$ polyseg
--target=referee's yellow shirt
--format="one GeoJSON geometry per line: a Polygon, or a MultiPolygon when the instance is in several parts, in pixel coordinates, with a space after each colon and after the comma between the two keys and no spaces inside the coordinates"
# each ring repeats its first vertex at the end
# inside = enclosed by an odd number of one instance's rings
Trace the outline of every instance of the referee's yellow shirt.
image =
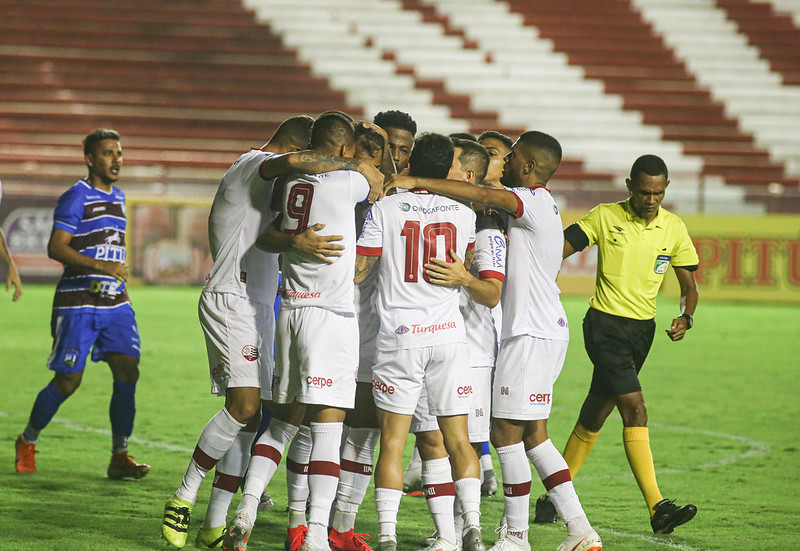
{"type": "Polygon", "coordinates": [[[577,223],[589,239],[589,245],[598,244],[598,260],[595,295],[588,301],[591,307],[610,314],[628,318],[644,320],[654,318],[656,310],[656,295],[670,266],[697,266],[699,262],[697,253],[684,224],[678,216],[660,208],[654,220],[646,227],[643,219],[635,215],[627,200],[616,204],[599,204],[577,223]]]}

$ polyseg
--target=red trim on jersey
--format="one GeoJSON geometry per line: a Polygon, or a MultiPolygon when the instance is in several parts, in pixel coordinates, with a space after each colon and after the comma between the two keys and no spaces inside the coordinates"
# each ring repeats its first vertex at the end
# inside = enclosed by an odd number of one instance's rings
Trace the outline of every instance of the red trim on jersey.
{"type": "Polygon", "coordinates": [[[357,245],[356,251],[358,255],[365,256],[381,256],[382,252],[382,247],[369,247],[357,245]]]}
{"type": "Polygon", "coordinates": [[[427,189],[421,188],[416,188],[408,191],[412,192],[410,193],[425,194],[430,194],[430,193],[427,189]]]}
{"type": "Polygon", "coordinates": [[[354,473],[360,475],[365,475],[370,476],[373,472],[373,468],[372,464],[360,463],[352,461],[342,458],[341,461],[341,470],[348,472],[354,473]]]}
{"type": "Polygon", "coordinates": [[[236,493],[243,479],[243,477],[236,476],[223,473],[219,473],[215,476],[212,487],[220,489],[232,493],[236,493]]]}
{"type": "Polygon", "coordinates": [[[468,243],[467,246],[466,250],[469,251],[474,249],[475,244],[473,241],[472,243],[468,243]]]}
{"type": "Polygon", "coordinates": [[[479,272],[479,277],[481,280],[490,278],[498,280],[501,282],[504,282],[505,276],[503,273],[491,270],[485,270],[479,272]]]}
{"type": "Polygon", "coordinates": [[[512,213],[511,214],[514,219],[518,219],[523,215],[524,211],[524,207],[522,201],[516,193],[514,193],[514,196],[517,202],[517,207],[516,212],[512,213]]]}
{"type": "Polygon", "coordinates": [[[505,497],[517,497],[528,496],[530,493],[531,481],[521,483],[513,484],[509,484],[503,483],[503,493],[505,497]]]}
{"type": "MultiPolygon", "coordinates": [[[[523,203],[519,197],[515,194],[514,194],[518,204],[516,213],[512,213],[513,219],[518,219],[523,215],[524,211],[523,203]]],[[[532,187],[531,186],[530,190],[543,189],[549,193],[551,193],[551,191],[543,185],[536,185],[532,187]]]]}
{"type": "Polygon", "coordinates": [[[308,475],[325,475],[339,478],[340,468],[339,463],[328,461],[311,461],[309,464],[308,475]]]}
{"type": "Polygon", "coordinates": [[[448,482],[446,483],[423,485],[423,492],[427,500],[428,499],[446,496],[455,496],[455,487],[454,482],[448,482]]]}
{"type": "Polygon", "coordinates": [[[253,448],[252,455],[264,457],[273,461],[276,465],[279,464],[282,457],[282,452],[273,447],[265,444],[258,444],[253,448]]]}
{"type": "Polygon", "coordinates": [[[192,458],[201,468],[207,471],[211,469],[216,465],[219,460],[213,458],[207,454],[198,446],[195,447],[192,458]]]}
{"type": "Polygon", "coordinates": [[[547,477],[542,481],[547,492],[558,486],[564,483],[571,481],[570,473],[568,469],[564,469],[564,470],[556,472],[547,477]]]}

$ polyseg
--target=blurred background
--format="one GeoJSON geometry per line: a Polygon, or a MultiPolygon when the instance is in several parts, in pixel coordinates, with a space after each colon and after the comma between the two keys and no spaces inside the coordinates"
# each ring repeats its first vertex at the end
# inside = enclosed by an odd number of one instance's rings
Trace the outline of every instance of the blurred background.
{"type": "MultiPolygon", "coordinates": [[[[566,158],[550,184],[567,225],[599,202],[615,202],[627,197],[624,181],[634,159],[645,152],[664,157],[672,180],[663,206],[684,218],[702,259],[698,277],[703,298],[800,303],[800,0],[169,0],[0,0],[0,223],[24,281],[55,281],[62,267],[46,257],[46,249],[56,197],[86,173],[80,140],[95,127],[112,127],[121,133],[125,162],[119,184],[128,196],[129,260],[136,280],[153,284],[200,284],[210,264],[206,231],[207,210],[223,172],[241,153],[265,143],[280,122],[291,115],[337,109],[368,120],[381,110],[397,109],[410,113],[422,131],[478,133],[495,129],[514,138],[526,129],[542,130],[560,139],[566,158]]],[[[566,293],[592,293],[595,255],[590,249],[566,262],[558,283],[566,293]]]]}

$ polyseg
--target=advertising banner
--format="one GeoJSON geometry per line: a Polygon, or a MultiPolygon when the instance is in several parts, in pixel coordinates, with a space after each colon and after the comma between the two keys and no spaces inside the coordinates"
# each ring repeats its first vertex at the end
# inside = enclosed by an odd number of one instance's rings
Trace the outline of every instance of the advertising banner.
{"type": "MultiPolygon", "coordinates": [[[[700,267],[696,274],[701,300],[759,301],[800,303],[800,215],[735,216],[681,215],[700,257],[700,267]]],[[[563,264],[558,283],[564,294],[590,297],[594,289],[596,262],[596,247],[591,247],[570,257],[563,264]]],[[[675,276],[667,273],[662,291],[666,296],[679,297],[679,290],[675,276]]],[[[586,212],[563,211],[562,216],[565,227],[581,218],[586,212]]]]}

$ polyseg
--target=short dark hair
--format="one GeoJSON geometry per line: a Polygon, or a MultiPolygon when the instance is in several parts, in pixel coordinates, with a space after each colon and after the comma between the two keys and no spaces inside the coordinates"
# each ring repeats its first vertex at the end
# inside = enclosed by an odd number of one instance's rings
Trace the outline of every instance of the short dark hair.
{"type": "Polygon", "coordinates": [[[508,136],[499,132],[491,130],[488,130],[481,133],[478,137],[478,142],[480,143],[486,139],[495,139],[501,142],[510,150],[513,145],[513,140],[508,136]]]}
{"type": "Polygon", "coordinates": [[[415,140],[413,149],[409,159],[409,175],[414,176],[428,178],[443,179],[447,177],[453,161],[454,147],[452,140],[448,137],[441,134],[431,133],[425,133],[415,140]]]}
{"type": "Polygon", "coordinates": [[[83,147],[84,155],[93,154],[98,144],[102,141],[107,139],[120,140],[120,136],[118,132],[114,130],[105,128],[99,128],[86,135],[83,141],[83,147]]]}
{"type": "Polygon", "coordinates": [[[539,177],[546,182],[556,171],[560,165],[562,157],[562,149],[557,139],[549,135],[539,131],[528,131],[520,135],[517,143],[522,145],[524,150],[530,155],[534,157],[534,152],[543,153],[545,158],[542,158],[542,155],[538,155],[537,161],[539,177]]]}
{"type": "Polygon", "coordinates": [[[466,132],[458,132],[449,134],[449,138],[454,139],[466,140],[476,142],[477,138],[473,134],[466,132]]]}
{"type": "Polygon", "coordinates": [[[454,146],[462,150],[458,158],[462,170],[472,170],[475,174],[475,184],[481,184],[486,176],[490,159],[488,152],[485,147],[475,141],[466,139],[452,138],[454,146]]]}
{"type": "Polygon", "coordinates": [[[286,146],[295,146],[300,149],[307,149],[310,143],[311,131],[314,121],[312,117],[305,115],[301,115],[287,119],[281,123],[275,132],[271,140],[286,146]]]}
{"type": "Polygon", "coordinates": [[[366,150],[370,156],[374,156],[385,147],[385,141],[382,135],[373,128],[369,128],[360,124],[355,126],[355,141],[356,145],[366,150]]]}
{"type": "Polygon", "coordinates": [[[339,147],[343,145],[352,145],[354,141],[354,129],[352,121],[346,114],[334,111],[330,111],[322,114],[318,117],[311,128],[310,145],[312,149],[324,149],[330,147],[339,147]]]}
{"type": "Polygon", "coordinates": [[[414,137],[417,131],[417,124],[409,114],[398,110],[390,110],[380,112],[374,116],[373,123],[384,129],[391,128],[397,128],[407,130],[414,137]]]}
{"type": "Polygon", "coordinates": [[[643,173],[652,176],[664,175],[667,180],[668,178],[668,170],[665,161],[658,156],[651,154],[645,154],[636,159],[631,168],[630,177],[633,181],[638,174],[643,173]]]}

